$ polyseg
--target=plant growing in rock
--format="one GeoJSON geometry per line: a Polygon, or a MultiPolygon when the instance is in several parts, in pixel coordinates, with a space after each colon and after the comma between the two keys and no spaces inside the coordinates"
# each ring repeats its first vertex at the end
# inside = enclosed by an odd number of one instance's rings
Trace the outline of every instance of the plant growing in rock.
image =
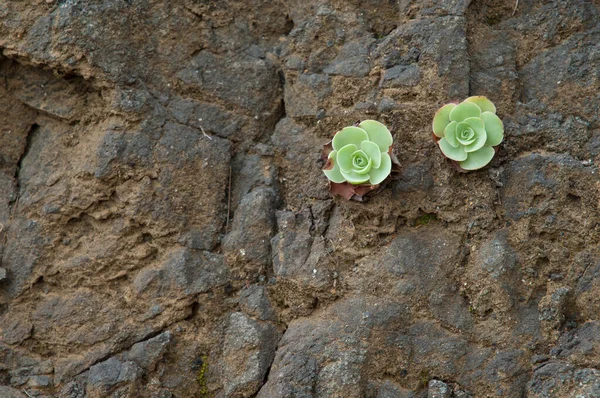
{"type": "Polygon", "coordinates": [[[323,171],[330,182],[330,191],[347,199],[362,201],[367,193],[377,190],[380,186],[390,175],[393,168],[400,166],[392,150],[393,137],[387,127],[378,121],[372,120],[365,120],[352,126],[346,127],[336,133],[331,142],[324,145],[324,156],[326,163],[323,171]]]}
{"type": "Polygon", "coordinates": [[[450,103],[443,106],[435,114],[432,125],[434,138],[444,156],[451,160],[453,164],[458,170],[463,172],[480,169],[488,164],[494,156],[498,145],[502,142],[504,135],[503,123],[496,114],[496,107],[486,96],[474,96],[466,99],[460,104],[450,103]]]}

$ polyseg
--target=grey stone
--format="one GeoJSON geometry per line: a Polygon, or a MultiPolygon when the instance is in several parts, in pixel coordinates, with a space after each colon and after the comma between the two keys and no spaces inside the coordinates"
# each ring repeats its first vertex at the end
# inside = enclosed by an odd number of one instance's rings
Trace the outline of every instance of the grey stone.
{"type": "Polygon", "coordinates": [[[482,33],[477,32],[473,34],[473,40],[476,44],[479,50],[471,55],[470,59],[471,81],[472,92],[493,98],[497,105],[501,105],[500,101],[508,101],[512,100],[515,90],[518,90],[518,78],[516,62],[516,51],[514,42],[507,40],[503,31],[488,30],[482,29],[482,33]]]}
{"type": "Polygon", "coordinates": [[[255,322],[242,313],[232,313],[229,319],[229,324],[225,332],[223,347],[223,355],[220,361],[221,367],[221,376],[226,397],[249,397],[254,395],[262,385],[265,377],[275,355],[279,334],[274,326],[269,323],[255,322]]]}
{"type": "Polygon", "coordinates": [[[391,87],[414,86],[420,83],[420,74],[418,66],[414,65],[397,65],[385,71],[384,80],[383,79],[385,87],[391,87]]]}
{"type": "Polygon", "coordinates": [[[529,367],[526,363],[526,353],[522,350],[516,349],[497,352],[492,359],[487,365],[484,370],[485,379],[491,383],[499,385],[500,381],[508,380],[510,384],[497,388],[498,393],[507,396],[518,396],[523,394],[528,377],[526,373],[529,367]]]}
{"type": "MultiPolygon", "coordinates": [[[[10,218],[11,202],[15,200],[16,193],[14,181],[12,177],[6,173],[0,171],[0,232],[5,234],[8,226],[8,222],[10,218]]],[[[2,158],[3,160],[2,154],[0,154],[0,164],[3,164],[2,158]]],[[[4,244],[0,244],[0,249],[2,246],[4,244]]]]}
{"type": "Polygon", "coordinates": [[[418,62],[422,51],[415,47],[411,47],[407,52],[403,53],[397,49],[393,49],[384,57],[383,64],[384,68],[388,69],[398,65],[410,65],[418,62]]]}
{"type": "Polygon", "coordinates": [[[203,130],[208,134],[230,139],[235,141],[250,140],[256,137],[257,131],[250,131],[246,126],[249,121],[249,119],[237,113],[231,112],[215,104],[203,102],[188,98],[175,97],[169,102],[168,109],[179,123],[188,125],[195,128],[203,130]]]}
{"type": "Polygon", "coordinates": [[[286,177],[282,181],[282,188],[283,198],[289,206],[301,209],[306,202],[314,199],[323,200],[330,199],[326,179],[323,180],[321,157],[322,146],[327,140],[319,136],[313,128],[304,128],[291,118],[285,117],[278,122],[271,138],[274,149],[281,151],[282,161],[279,165],[280,169],[279,174],[286,177]],[[314,181],[309,184],[293,184],[285,181],[295,181],[300,180],[314,181]]]}
{"type": "Polygon", "coordinates": [[[134,344],[124,355],[124,359],[128,361],[132,361],[146,371],[153,371],[157,363],[163,356],[166,351],[168,346],[171,341],[171,333],[167,331],[147,340],[134,344]]]}
{"type": "Polygon", "coordinates": [[[7,274],[6,269],[2,268],[0,268],[0,281],[1,281],[7,278],[7,274]]]}
{"type": "Polygon", "coordinates": [[[379,300],[375,303],[368,302],[363,298],[345,298],[329,307],[318,317],[307,317],[293,320],[280,341],[268,380],[258,393],[258,398],[330,396],[341,396],[349,398],[365,397],[365,387],[362,375],[368,362],[368,337],[373,331],[393,325],[399,326],[406,321],[406,315],[395,305],[388,305],[379,300]]]}
{"type": "MultiPolygon", "coordinates": [[[[517,220],[538,216],[547,208],[559,208],[575,205],[564,199],[577,188],[580,192],[575,191],[579,197],[586,197],[590,188],[584,184],[579,187],[569,181],[598,181],[598,174],[595,167],[587,167],[571,156],[563,154],[550,154],[532,153],[520,157],[510,162],[506,168],[502,201],[505,207],[507,217],[513,220],[517,220]]],[[[558,211],[554,220],[546,227],[554,229],[563,226],[568,230],[568,225],[572,225],[572,219],[568,219],[558,211]]],[[[577,211],[581,212],[581,207],[587,208],[592,205],[583,199],[577,206],[577,211]]]]}
{"type": "Polygon", "coordinates": [[[460,390],[460,389],[458,390],[454,390],[453,393],[453,397],[456,398],[473,398],[473,395],[466,391],[460,390]]]}
{"type": "Polygon", "coordinates": [[[48,387],[52,386],[53,382],[53,378],[51,376],[45,375],[32,375],[34,376],[30,376],[27,385],[31,387],[48,387]]]}
{"type": "Polygon", "coordinates": [[[593,359],[600,351],[600,322],[596,321],[590,321],[576,328],[564,332],[560,337],[556,346],[551,350],[551,354],[561,359],[583,366],[590,367],[594,365],[593,359]]]}
{"type": "Polygon", "coordinates": [[[260,149],[254,148],[258,153],[254,154],[249,154],[245,153],[236,155],[231,165],[232,169],[231,210],[234,214],[236,209],[243,197],[253,189],[262,186],[272,187],[275,193],[277,192],[278,184],[278,170],[274,163],[274,159],[272,151],[267,147],[260,149]]]}
{"type": "Polygon", "coordinates": [[[420,162],[403,165],[397,181],[393,183],[394,192],[400,193],[405,192],[426,191],[431,190],[434,186],[434,181],[430,172],[432,165],[431,160],[425,159],[420,162]]]}
{"type": "Polygon", "coordinates": [[[438,374],[453,374],[459,371],[460,358],[466,357],[469,348],[467,342],[459,336],[449,333],[433,323],[427,322],[419,322],[410,327],[409,334],[412,338],[414,363],[428,368],[432,372],[438,374]]]}
{"type": "Polygon", "coordinates": [[[58,398],[86,398],[86,387],[85,383],[81,383],[75,380],[68,383],[62,387],[59,394],[58,398]]]}
{"type": "Polygon", "coordinates": [[[0,386],[0,396],[4,398],[27,398],[26,395],[19,390],[11,387],[5,386],[0,386]]]}
{"type": "MultiPolygon", "coordinates": [[[[567,40],[547,51],[541,53],[521,69],[520,76],[524,84],[523,88],[524,102],[538,100],[542,102],[551,103],[557,99],[563,87],[575,84],[581,90],[589,90],[592,95],[596,92],[592,86],[593,82],[600,78],[600,72],[598,66],[598,50],[595,45],[600,39],[600,33],[597,29],[586,32],[582,32],[573,35],[567,40]],[[544,70],[548,73],[535,73],[540,70],[544,70]]],[[[592,101],[588,101],[588,97],[583,96],[566,104],[571,110],[588,117],[593,117],[597,110],[592,101]]]]}
{"type": "Polygon", "coordinates": [[[128,132],[119,131],[115,128],[107,131],[98,149],[95,167],[95,176],[103,180],[109,179],[119,172],[128,173],[139,168],[157,168],[150,174],[156,183],[151,195],[146,192],[152,183],[150,178],[144,179],[132,187],[138,191],[136,199],[131,202],[124,211],[139,217],[151,217],[169,225],[180,232],[180,242],[191,248],[209,250],[215,248],[225,217],[227,188],[229,177],[229,167],[231,142],[215,136],[207,137],[198,129],[177,123],[165,122],[163,118],[162,124],[128,132]],[[190,184],[189,173],[196,175],[194,184],[190,184]]]}
{"type": "Polygon", "coordinates": [[[557,397],[583,397],[596,398],[600,397],[600,372],[596,369],[576,367],[572,364],[564,362],[550,362],[539,367],[535,370],[531,379],[527,384],[527,396],[534,398],[557,397]]]}
{"type": "Polygon", "coordinates": [[[240,294],[239,304],[242,311],[247,315],[263,321],[269,320],[273,320],[275,313],[267,296],[265,286],[255,285],[250,285],[250,286],[242,290],[240,294]]]}
{"type": "Polygon", "coordinates": [[[229,265],[242,265],[255,272],[265,272],[270,263],[270,241],[274,231],[275,221],[275,210],[276,196],[272,188],[264,187],[258,187],[243,197],[236,210],[230,232],[223,240],[223,249],[229,265]]]}
{"type": "Polygon", "coordinates": [[[370,258],[366,260],[365,264],[369,261],[377,262],[390,278],[389,282],[393,284],[403,284],[410,280],[416,287],[415,297],[425,296],[429,292],[435,290],[435,286],[442,284],[446,274],[452,270],[459,254],[459,239],[456,235],[429,225],[427,228],[421,228],[418,232],[408,231],[398,235],[376,260],[370,258]]]}
{"type": "Polygon", "coordinates": [[[329,226],[329,219],[331,215],[332,209],[334,204],[332,200],[321,200],[315,201],[310,206],[313,219],[313,236],[322,236],[326,231],[329,226]]]}
{"type": "Polygon", "coordinates": [[[523,141],[537,140],[545,143],[543,147],[549,151],[560,153],[569,153],[574,157],[589,160],[589,156],[595,156],[598,152],[598,141],[592,127],[593,119],[583,118],[579,116],[567,115],[554,111],[553,107],[544,102],[535,99],[525,103],[517,103],[516,112],[513,119],[507,119],[506,129],[515,130],[516,137],[523,141]]]}
{"type": "Polygon", "coordinates": [[[321,74],[300,74],[294,83],[286,82],[284,93],[284,97],[286,105],[286,114],[291,117],[311,116],[315,116],[320,108],[322,108],[322,103],[328,96],[332,94],[331,79],[329,76],[321,74]]]}
{"type": "Polygon", "coordinates": [[[303,133],[303,127],[295,122],[292,118],[283,118],[277,125],[271,140],[274,146],[282,150],[287,151],[291,150],[301,145],[304,140],[306,139],[303,133]]]}
{"type": "Polygon", "coordinates": [[[187,296],[206,292],[215,287],[225,283],[228,277],[228,270],[224,262],[224,256],[207,252],[183,248],[179,248],[171,252],[159,269],[145,269],[140,271],[134,279],[133,284],[138,293],[147,293],[155,297],[172,295],[176,297],[187,296]]]}
{"type": "Polygon", "coordinates": [[[271,239],[273,268],[275,275],[279,277],[289,278],[305,285],[310,285],[318,287],[325,287],[329,281],[328,271],[322,267],[321,261],[326,255],[323,236],[312,237],[311,232],[313,223],[312,214],[308,208],[298,213],[287,211],[277,211],[278,234],[271,239]]]}
{"type": "Polygon", "coordinates": [[[33,330],[33,324],[27,319],[12,318],[6,319],[8,315],[5,315],[0,323],[0,329],[3,341],[8,344],[19,344],[31,337],[31,334],[33,330]]]}
{"type": "Polygon", "coordinates": [[[547,330],[551,330],[560,328],[564,322],[567,314],[568,306],[569,302],[572,298],[573,291],[567,287],[557,287],[552,293],[545,296],[540,300],[539,307],[539,319],[543,326],[547,330]]]}
{"type": "MultiPolygon", "coordinates": [[[[373,51],[371,57],[375,59],[381,59],[384,65],[394,68],[395,72],[399,74],[405,70],[409,71],[406,76],[411,84],[416,81],[418,69],[429,62],[434,62],[437,66],[437,76],[429,76],[423,74],[420,78],[420,85],[429,85],[444,93],[446,98],[463,98],[469,95],[470,68],[465,28],[466,22],[464,16],[446,15],[441,17],[417,19],[406,24],[402,24],[381,41],[373,51]],[[419,49],[418,62],[409,64],[411,69],[401,63],[397,67],[387,60],[397,58],[398,43],[402,43],[409,48],[419,49]]],[[[408,7],[418,9],[419,5],[411,1],[407,1],[399,8],[408,7]]],[[[439,2],[438,6],[447,5],[447,2],[439,2]]],[[[468,4],[467,0],[458,2],[468,4]]]]}
{"type": "Polygon", "coordinates": [[[288,57],[288,58],[285,65],[287,69],[296,70],[303,70],[305,67],[305,63],[304,59],[298,56],[292,55],[288,57]]]}
{"type": "Polygon", "coordinates": [[[12,221],[8,230],[4,234],[7,243],[1,253],[2,257],[2,265],[9,277],[5,282],[0,291],[11,297],[18,295],[27,285],[27,281],[38,262],[50,237],[42,234],[41,227],[37,222],[16,216],[12,221]]]}
{"type": "Polygon", "coordinates": [[[120,383],[133,381],[138,379],[143,375],[143,370],[133,362],[129,361],[123,362],[114,357],[112,357],[105,361],[97,364],[89,368],[88,383],[88,393],[92,390],[96,389],[102,393],[106,393],[113,387],[120,383]]]}
{"type": "Polygon", "coordinates": [[[109,177],[119,163],[126,164],[130,166],[149,167],[153,159],[153,152],[156,142],[153,136],[147,131],[138,131],[127,133],[121,132],[119,127],[107,129],[102,141],[98,147],[97,152],[96,167],[94,173],[95,177],[101,179],[109,177]]]}
{"type": "Polygon", "coordinates": [[[428,387],[428,391],[427,398],[450,398],[452,393],[451,389],[447,384],[440,380],[434,380],[429,380],[428,387]]]}
{"type": "Polygon", "coordinates": [[[354,77],[364,77],[369,73],[370,69],[368,58],[370,45],[375,41],[372,38],[361,42],[350,42],[343,45],[335,59],[327,66],[323,70],[326,74],[354,77]]]}
{"type": "Polygon", "coordinates": [[[405,15],[410,13],[418,15],[422,17],[429,17],[451,15],[464,15],[471,1],[472,0],[453,0],[449,1],[439,0],[427,0],[423,1],[405,0],[399,0],[399,7],[400,15],[405,15]]]}
{"type": "Polygon", "coordinates": [[[177,75],[182,81],[189,85],[209,92],[219,98],[242,107],[258,115],[271,110],[279,95],[280,87],[276,69],[268,60],[255,58],[244,54],[239,54],[234,61],[217,56],[207,51],[202,51],[193,58],[188,66],[181,70],[177,75]]]}
{"type": "Polygon", "coordinates": [[[11,76],[11,85],[16,98],[29,106],[33,108],[61,119],[71,119],[76,116],[75,111],[78,107],[78,104],[84,101],[85,97],[76,89],[83,84],[77,81],[71,82],[59,78],[50,72],[42,69],[30,67],[18,68],[17,73],[11,76]]]}
{"type": "Polygon", "coordinates": [[[474,253],[476,260],[480,265],[482,269],[494,279],[498,279],[508,273],[509,274],[513,272],[517,262],[517,257],[515,252],[509,244],[507,238],[507,231],[498,231],[491,240],[484,242],[476,253],[474,253]]]}
{"type": "Polygon", "coordinates": [[[408,389],[403,388],[398,385],[390,380],[385,380],[382,382],[370,382],[369,387],[367,393],[367,397],[372,398],[415,398],[415,393],[408,389]]]}

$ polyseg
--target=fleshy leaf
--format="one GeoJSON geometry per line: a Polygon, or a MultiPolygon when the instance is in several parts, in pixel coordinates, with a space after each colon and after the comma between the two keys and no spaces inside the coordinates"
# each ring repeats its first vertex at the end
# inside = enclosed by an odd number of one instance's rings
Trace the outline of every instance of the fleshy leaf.
{"type": "Polygon", "coordinates": [[[340,168],[342,172],[347,172],[347,173],[351,172],[353,168],[352,161],[352,154],[357,150],[357,146],[353,144],[348,144],[340,149],[337,153],[337,161],[340,168]]]}
{"type": "Polygon", "coordinates": [[[339,165],[337,163],[337,151],[331,151],[328,157],[329,160],[332,164],[332,168],[327,170],[327,169],[322,170],[330,181],[337,183],[342,183],[346,181],[342,175],[340,171],[339,165]]]}
{"type": "MultiPolygon", "coordinates": [[[[455,121],[459,122],[471,117],[479,117],[481,113],[481,109],[475,104],[471,102],[463,102],[458,105],[450,112],[449,117],[451,121],[455,121]]],[[[334,147],[335,150],[335,144],[334,147]]]]}
{"type": "Polygon", "coordinates": [[[446,127],[444,131],[443,137],[448,141],[448,143],[454,147],[458,147],[459,145],[458,141],[456,139],[456,130],[457,122],[455,121],[451,121],[446,127]]]}
{"type": "Polygon", "coordinates": [[[475,133],[468,123],[463,122],[459,122],[456,127],[456,139],[458,143],[464,146],[468,145],[474,142],[476,137],[475,138],[475,133]]]}
{"type": "Polygon", "coordinates": [[[372,161],[372,168],[379,168],[381,164],[381,151],[378,145],[370,141],[363,141],[361,144],[361,149],[369,156],[372,161]]]}
{"type": "Polygon", "coordinates": [[[487,133],[487,139],[486,146],[494,146],[498,145],[502,142],[504,135],[504,129],[503,124],[499,117],[495,114],[490,112],[482,112],[481,117],[485,125],[485,129],[487,133]]]}
{"type": "Polygon", "coordinates": [[[486,131],[482,129],[483,130],[475,131],[476,140],[472,143],[464,146],[465,151],[468,153],[476,151],[483,147],[485,144],[486,146],[487,136],[486,131]]]}
{"type": "Polygon", "coordinates": [[[359,174],[366,174],[370,171],[372,164],[371,160],[364,151],[360,150],[356,150],[352,155],[352,161],[353,171],[359,174]],[[362,161],[362,164],[358,163],[362,161]]]}
{"type": "Polygon", "coordinates": [[[350,183],[355,185],[365,183],[365,182],[369,181],[369,174],[359,174],[353,171],[347,173],[342,170],[341,169],[341,173],[345,180],[350,183]]]}
{"type": "Polygon", "coordinates": [[[434,117],[432,125],[433,132],[436,136],[440,137],[444,137],[445,129],[450,123],[449,113],[457,106],[451,103],[443,106],[437,111],[434,117]]]}
{"type": "Polygon", "coordinates": [[[463,121],[468,124],[469,124],[472,129],[477,133],[481,133],[485,130],[484,126],[484,122],[481,118],[473,117],[472,118],[468,118],[463,121]]]}
{"type": "Polygon", "coordinates": [[[450,145],[448,141],[444,137],[438,141],[439,147],[445,156],[453,160],[459,161],[463,161],[467,158],[467,154],[465,151],[463,146],[454,147],[450,145]]]}
{"type": "Polygon", "coordinates": [[[368,136],[368,139],[376,144],[380,147],[381,152],[387,152],[393,141],[392,135],[386,126],[379,122],[374,120],[363,120],[359,125],[359,127],[366,131],[368,136]]]}
{"type": "Polygon", "coordinates": [[[494,157],[495,151],[492,147],[486,145],[476,151],[469,153],[467,159],[459,163],[461,167],[466,170],[476,170],[481,168],[487,165],[492,159],[494,157]]]}
{"type": "Polygon", "coordinates": [[[381,164],[379,168],[372,168],[369,174],[370,178],[369,182],[373,185],[381,184],[380,183],[387,178],[391,171],[392,164],[391,159],[389,154],[384,151],[381,155],[381,164]]]}
{"type": "Polygon", "coordinates": [[[478,105],[482,112],[486,112],[486,111],[494,113],[496,112],[496,108],[495,106],[487,97],[483,96],[473,96],[466,99],[464,100],[467,102],[471,102],[477,105],[478,105]]]}
{"type": "Polygon", "coordinates": [[[337,151],[341,150],[344,147],[349,144],[353,144],[359,147],[361,143],[369,138],[366,131],[358,127],[351,126],[344,128],[340,131],[336,133],[332,141],[333,149],[337,151]]]}

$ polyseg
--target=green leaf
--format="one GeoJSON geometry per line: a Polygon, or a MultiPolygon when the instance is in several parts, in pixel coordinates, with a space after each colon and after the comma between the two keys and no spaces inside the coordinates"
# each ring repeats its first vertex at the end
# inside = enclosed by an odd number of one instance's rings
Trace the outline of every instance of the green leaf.
{"type": "Polygon", "coordinates": [[[367,132],[369,141],[372,141],[380,147],[381,152],[387,152],[393,141],[392,135],[386,126],[379,122],[374,120],[364,120],[358,126],[363,129],[367,132]]]}
{"type": "Polygon", "coordinates": [[[369,138],[366,131],[357,127],[351,126],[344,128],[340,131],[336,133],[332,141],[333,149],[339,151],[344,147],[349,144],[353,144],[359,147],[361,143],[369,138]]]}
{"type": "Polygon", "coordinates": [[[367,155],[372,161],[372,168],[379,168],[381,164],[381,151],[378,145],[370,141],[363,141],[361,144],[361,148],[367,155]]]}
{"type": "Polygon", "coordinates": [[[456,138],[459,143],[464,146],[471,144],[475,141],[475,133],[468,123],[462,122],[458,122],[456,129],[456,138]]]}
{"type": "Polygon", "coordinates": [[[467,102],[471,102],[477,105],[478,105],[482,112],[484,112],[488,111],[494,113],[496,112],[496,108],[495,106],[487,97],[483,96],[473,96],[466,99],[464,100],[467,102]]]}
{"type": "Polygon", "coordinates": [[[465,145],[464,150],[468,153],[476,151],[483,147],[486,143],[487,139],[487,135],[485,130],[481,129],[482,130],[475,131],[475,138],[474,142],[468,145],[465,145]]]}
{"type": "Polygon", "coordinates": [[[480,118],[475,117],[464,119],[464,123],[466,123],[477,133],[484,133],[485,129],[484,125],[484,121],[480,118]]]}
{"type": "Polygon", "coordinates": [[[461,167],[466,170],[476,170],[481,168],[487,165],[491,161],[494,156],[495,152],[493,148],[489,146],[484,146],[476,151],[468,153],[468,158],[464,161],[460,162],[461,167]]]}
{"type": "Polygon", "coordinates": [[[386,151],[381,154],[381,164],[379,168],[372,168],[369,173],[370,177],[370,184],[375,185],[379,184],[388,177],[391,171],[392,164],[390,156],[386,151]]]}
{"type": "Polygon", "coordinates": [[[490,112],[482,112],[481,117],[485,125],[485,129],[487,134],[487,139],[486,146],[494,146],[498,145],[502,142],[504,135],[504,129],[503,124],[499,117],[495,114],[490,112]]]}
{"type": "Polygon", "coordinates": [[[465,151],[463,146],[454,147],[450,145],[446,139],[442,137],[438,142],[439,147],[445,156],[453,160],[460,161],[467,159],[467,154],[465,151]]]}
{"type": "Polygon", "coordinates": [[[444,137],[445,132],[445,128],[450,124],[449,113],[457,106],[451,103],[443,106],[437,111],[434,117],[432,125],[433,132],[436,136],[440,137],[444,137]]]}
{"type": "Polygon", "coordinates": [[[456,131],[457,123],[458,122],[454,121],[448,124],[445,129],[443,134],[444,138],[448,141],[448,143],[454,147],[458,147],[460,145],[459,144],[456,138],[456,131]]]}
{"type": "Polygon", "coordinates": [[[352,154],[357,150],[357,146],[353,144],[348,144],[343,147],[338,151],[337,158],[338,163],[340,168],[342,172],[347,172],[347,173],[351,172],[353,168],[352,159],[352,154]]]}
{"type": "Polygon", "coordinates": [[[359,174],[366,174],[371,170],[372,162],[365,152],[361,150],[356,150],[352,155],[352,161],[353,171],[359,174]]]}
{"type": "Polygon", "coordinates": [[[369,174],[359,174],[353,171],[349,173],[347,173],[342,170],[341,171],[342,176],[346,179],[346,181],[354,185],[361,184],[366,182],[369,181],[369,174]]]}
{"type": "Polygon", "coordinates": [[[333,168],[329,170],[323,170],[324,173],[330,181],[337,183],[342,183],[346,181],[342,175],[340,171],[339,165],[337,163],[337,153],[335,150],[330,153],[328,157],[333,163],[333,168]]]}
{"type": "Polygon", "coordinates": [[[481,113],[481,109],[475,104],[470,102],[463,102],[456,106],[450,113],[449,117],[451,121],[455,121],[459,122],[463,121],[468,118],[473,117],[479,117],[481,113]]]}

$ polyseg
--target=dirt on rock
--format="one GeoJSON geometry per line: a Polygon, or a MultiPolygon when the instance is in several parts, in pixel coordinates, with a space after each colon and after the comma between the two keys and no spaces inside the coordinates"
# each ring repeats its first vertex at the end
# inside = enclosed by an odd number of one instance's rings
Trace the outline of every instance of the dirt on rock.
{"type": "Polygon", "coordinates": [[[39,0],[0,2],[0,397],[94,398],[99,397],[357,397],[600,397],[600,175],[600,5],[597,1],[431,0],[288,0],[149,0],[39,0]],[[320,149],[338,129],[363,119],[378,119],[390,128],[402,169],[382,192],[361,203],[330,197],[320,149]],[[482,94],[496,103],[506,134],[493,161],[485,169],[459,174],[441,155],[431,137],[431,117],[442,104],[482,94]]]}

